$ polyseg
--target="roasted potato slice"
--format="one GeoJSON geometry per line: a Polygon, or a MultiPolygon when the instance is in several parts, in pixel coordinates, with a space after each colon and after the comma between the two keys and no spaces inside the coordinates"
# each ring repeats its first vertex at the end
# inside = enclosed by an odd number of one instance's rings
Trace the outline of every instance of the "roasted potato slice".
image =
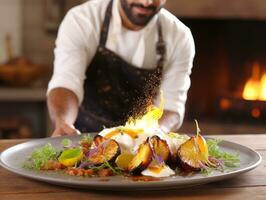
{"type": "Polygon", "coordinates": [[[197,141],[196,137],[191,137],[189,140],[180,146],[177,152],[177,162],[180,168],[184,170],[185,171],[197,171],[201,170],[201,155],[199,147],[197,143],[197,141]]]}
{"type": "Polygon", "coordinates": [[[209,159],[209,152],[207,143],[203,136],[202,135],[201,137],[200,130],[197,120],[195,120],[197,131],[197,132],[196,136],[190,138],[190,139],[180,146],[177,152],[177,159],[180,166],[183,170],[188,171],[197,171],[201,170],[201,169],[209,166],[216,167],[218,163],[212,162],[209,159]]]}
{"type": "Polygon", "coordinates": [[[141,144],[139,148],[137,153],[131,161],[128,166],[128,171],[133,174],[137,174],[141,173],[144,169],[146,169],[151,162],[152,160],[152,150],[148,141],[144,142],[146,143],[141,144]]]}
{"type": "Polygon", "coordinates": [[[121,152],[119,145],[116,141],[111,139],[112,140],[106,140],[93,149],[91,149],[88,157],[89,161],[93,164],[97,166],[98,165],[100,165],[107,161],[111,163],[112,163],[116,160],[117,156],[119,156],[121,152]]]}
{"type": "Polygon", "coordinates": [[[165,162],[171,161],[170,160],[170,156],[171,156],[169,147],[166,141],[162,139],[161,140],[158,136],[154,136],[150,138],[149,141],[152,147],[155,154],[157,154],[154,156],[157,156],[165,162]]]}

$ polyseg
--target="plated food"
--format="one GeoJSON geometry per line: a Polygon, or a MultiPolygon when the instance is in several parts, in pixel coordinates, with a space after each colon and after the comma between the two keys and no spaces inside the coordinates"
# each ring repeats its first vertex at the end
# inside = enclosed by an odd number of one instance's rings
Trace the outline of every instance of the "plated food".
{"type": "Polygon", "coordinates": [[[90,177],[103,177],[121,175],[126,177],[137,176],[159,178],[197,173],[203,173],[208,174],[215,170],[221,171],[239,166],[240,160],[237,152],[233,153],[226,152],[219,150],[219,141],[215,140],[206,140],[200,133],[198,122],[196,121],[197,130],[194,136],[189,136],[184,134],[172,133],[165,133],[158,127],[158,121],[162,114],[163,108],[161,104],[160,108],[152,106],[145,115],[138,119],[130,120],[126,125],[122,126],[105,129],[92,138],[89,134],[85,134],[77,144],[69,139],[62,140],[60,150],[49,143],[42,147],[33,151],[29,157],[24,163],[24,167],[28,169],[44,171],[51,170],[62,171],[68,175],[90,177]]]}

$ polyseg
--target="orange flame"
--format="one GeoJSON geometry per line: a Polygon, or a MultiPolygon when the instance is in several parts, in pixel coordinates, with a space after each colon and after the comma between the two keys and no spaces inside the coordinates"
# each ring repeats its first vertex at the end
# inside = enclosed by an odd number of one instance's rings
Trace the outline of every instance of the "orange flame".
{"type": "Polygon", "coordinates": [[[251,78],[246,82],[242,95],[245,100],[257,100],[266,101],[266,73],[263,74],[263,76],[261,76],[260,68],[259,64],[256,63],[253,65],[251,78]]]}

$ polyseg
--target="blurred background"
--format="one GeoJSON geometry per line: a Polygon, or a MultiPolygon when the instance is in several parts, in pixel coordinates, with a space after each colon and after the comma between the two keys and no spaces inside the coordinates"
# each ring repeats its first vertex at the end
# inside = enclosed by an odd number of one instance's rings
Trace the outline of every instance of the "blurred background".
{"type": "MultiPolygon", "coordinates": [[[[245,134],[266,133],[266,4],[265,0],[233,0],[224,2],[219,0],[168,0],[166,8],[183,21],[192,31],[196,46],[196,56],[193,71],[191,78],[192,84],[188,94],[188,100],[186,106],[186,115],[184,123],[179,132],[191,133],[195,130],[193,120],[198,119],[204,134],[245,134]]],[[[45,137],[51,133],[52,127],[47,113],[46,102],[46,87],[53,70],[53,51],[58,27],[66,12],[72,7],[81,3],[86,0],[0,0],[0,110],[0,139],[7,138],[32,138],[45,137]]]]}

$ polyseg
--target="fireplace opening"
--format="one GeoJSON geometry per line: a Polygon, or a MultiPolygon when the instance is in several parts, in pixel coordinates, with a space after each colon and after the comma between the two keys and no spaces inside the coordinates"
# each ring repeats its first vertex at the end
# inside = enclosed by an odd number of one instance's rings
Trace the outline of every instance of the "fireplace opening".
{"type": "Polygon", "coordinates": [[[191,120],[195,118],[203,120],[230,122],[262,123],[266,115],[266,75],[263,74],[266,72],[266,21],[235,19],[195,19],[185,18],[181,20],[192,30],[196,46],[196,56],[191,77],[192,84],[188,94],[188,98],[186,106],[186,120],[191,120]]]}

